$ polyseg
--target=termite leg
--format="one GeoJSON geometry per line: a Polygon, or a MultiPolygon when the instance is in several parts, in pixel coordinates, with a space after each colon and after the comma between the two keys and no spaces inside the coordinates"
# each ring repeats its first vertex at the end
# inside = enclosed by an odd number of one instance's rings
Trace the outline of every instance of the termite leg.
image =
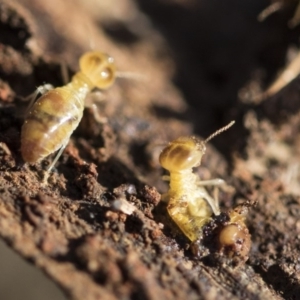
{"type": "Polygon", "coordinates": [[[84,107],[90,109],[92,112],[93,116],[97,123],[102,124],[108,123],[107,122],[107,118],[103,116],[101,116],[99,112],[99,108],[97,105],[97,103],[103,102],[106,98],[102,92],[98,90],[96,90],[90,93],[89,97],[86,98],[84,103],[84,107]]]}
{"type": "Polygon", "coordinates": [[[50,84],[45,84],[36,88],[36,90],[31,94],[24,98],[24,101],[29,101],[29,103],[25,113],[25,115],[27,115],[29,111],[32,107],[36,100],[38,95],[40,94],[42,95],[51,90],[55,88],[50,84]]]}
{"type": "Polygon", "coordinates": [[[54,159],[47,169],[46,170],[44,174],[44,176],[42,180],[42,184],[44,185],[47,184],[47,181],[49,177],[50,172],[61,155],[65,148],[68,143],[69,139],[67,142],[67,143],[64,144],[58,151],[54,159]]]}
{"type": "MultiPolygon", "coordinates": [[[[209,195],[205,189],[202,189],[201,192],[201,197],[203,197],[207,202],[210,206],[212,210],[215,215],[219,215],[220,214],[220,210],[219,206],[218,197],[214,198],[209,195]]],[[[218,196],[216,193],[215,196],[218,196]]]]}
{"type": "Polygon", "coordinates": [[[68,143],[68,140],[67,143],[66,143],[60,148],[52,162],[47,169],[46,172],[49,173],[56,163],[63,152],[65,148],[68,143]]]}
{"type": "MultiPolygon", "coordinates": [[[[217,203],[218,209],[219,209],[219,190],[219,189],[216,185],[213,190],[213,197],[216,203],[217,203]]],[[[219,215],[220,213],[220,209],[219,211],[219,215]]]]}
{"type": "Polygon", "coordinates": [[[217,186],[225,184],[225,181],[223,179],[217,178],[216,179],[206,180],[199,180],[199,182],[197,182],[197,185],[200,186],[217,186]]]}
{"type": "Polygon", "coordinates": [[[108,123],[107,122],[107,118],[105,117],[100,115],[99,113],[99,109],[96,104],[89,104],[91,105],[85,104],[85,107],[90,108],[92,111],[93,116],[97,123],[102,124],[108,123]]]}
{"type": "Polygon", "coordinates": [[[198,182],[197,183],[198,186],[214,186],[214,188],[213,193],[214,197],[212,197],[205,191],[207,190],[203,190],[203,197],[208,203],[211,207],[212,210],[215,215],[219,215],[220,213],[219,202],[218,198],[219,192],[219,186],[226,184],[224,180],[219,178],[214,178],[216,179],[206,180],[201,180],[198,182]]]}

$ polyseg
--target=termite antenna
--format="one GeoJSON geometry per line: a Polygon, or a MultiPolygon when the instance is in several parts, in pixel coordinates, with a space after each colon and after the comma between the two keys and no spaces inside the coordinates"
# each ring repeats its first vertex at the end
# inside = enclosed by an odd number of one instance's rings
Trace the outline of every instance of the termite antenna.
{"type": "Polygon", "coordinates": [[[236,121],[231,121],[229,124],[221,128],[209,136],[204,142],[204,144],[205,144],[213,138],[221,133],[225,131],[232,126],[235,122],[236,121]]]}
{"type": "Polygon", "coordinates": [[[117,71],[116,73],[116,77],[119,78],[124,79],[122,78],[127,79],[131,79],[139,81],[146,81],[146,76],[139,74],[138,74],[131,72],[123,72],[117,71]]]}

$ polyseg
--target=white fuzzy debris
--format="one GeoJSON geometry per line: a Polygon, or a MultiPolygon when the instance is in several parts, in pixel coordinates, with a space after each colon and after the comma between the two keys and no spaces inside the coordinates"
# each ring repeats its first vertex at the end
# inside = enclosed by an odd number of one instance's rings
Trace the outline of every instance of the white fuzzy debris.
{"type": "Polygon", "coordinates": [[[119,199],[117,199],[112,202],[111,207],[115,210],[120,211],[128,215],[131,215],[136,209],[137,208],[126,200],[122,198],[119,199]]]}

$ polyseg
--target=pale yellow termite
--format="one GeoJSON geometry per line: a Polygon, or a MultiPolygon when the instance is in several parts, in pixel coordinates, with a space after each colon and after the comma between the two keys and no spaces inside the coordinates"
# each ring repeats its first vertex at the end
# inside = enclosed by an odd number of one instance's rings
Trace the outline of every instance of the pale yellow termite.
{"type": "Polygon", "coordinates": [[[83,115],[84,102],[87,95],[93,88],[105,89],[109,88],[114,82],[116,77],[116,69],[113,58],[101,52],[91,51],[81,56],[79,61],[80,71],[73,76],[70,83],[64,86],[49,90],[40,97],[29,110],[28,114],[22,127],[21,136],[21,153],[25,162],[30,163],[35,163],[40,161],[55,151],[60,150],[50,165],[47,171],[50,171],[66,146],[72,133],[78,125],[83,115]]]}
{"type": "Polygon", "coordinates": [[[170,179],[170,189],[164,196],[168,201],[167,209],[170,216],[186,236],[192,241],[197,240],[203,226],[210,220],[212,213],[219,216],[220,212],[218,201],[209,195],[204,186],[216,186],[224,183],[223,179],[217,179],[201,181],[197,175],[193,173],[193,168],[200,165],[202,156],[205,154],[207,142],[217,135],[226,130],[234,124],[234,120],[226,126],[220,129],[208,137],[206,140],[202,141],[194,137],[180,137],[171,142],[161,153],[159,159],[161,165],[170,172],[169,181],[170,179]]]}

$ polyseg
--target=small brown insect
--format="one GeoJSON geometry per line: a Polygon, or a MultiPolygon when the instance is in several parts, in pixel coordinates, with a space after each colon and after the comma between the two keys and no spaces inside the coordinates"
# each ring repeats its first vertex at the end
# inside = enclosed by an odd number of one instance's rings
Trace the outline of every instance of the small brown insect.
{"type": "Polygon", "coordinates": [[[248,212],[249,208],[255,204],[247,201],[242,204],[227,212],[223,212],[217,216],[212,216],[210,220],[205,224],[199,237],[196,241],[191,244],[191,250],[195,257],[200,258],[209,254],[217,252],[218,254],[227,258],[231,259],[234,265],[238,265],[248,259],[248,255],[251,247],[251,236],[245,222],[246,215],[248,212]]]}
{"type": "Polygon", "coordinates": [[[116,70],[113,58],[101,52],[93,51],[88,52],[81,56],[79,61],[80,71],[75,74],[69,84],[48,91],[39,98],[30,109],[22,128],[21,135],[21,153],[25,162],[30,163],[35,163],[40,161],[55,151],[60,150],[50,165],[47,170],[49,172],[56,162],[66,146],[72,133],[78,125],[83,115],[84,102],[87,95],[93,88],[105,89],[109,88],[114,82],[116,77],[116,70]]]}
{"type": "Polygon", "coordinates": [[[228,212],[229,220],[222,225],[220,230],[217,236],[218,236],[219,251],[229,257],[239,257],[245,261],[248,259],[248,254],[250,250],[251,244],[251,236],[247,227],[245,224],[245,217],[248,212],[249,208],[248,202],[236,207],[232,210],[228,212]]]}

